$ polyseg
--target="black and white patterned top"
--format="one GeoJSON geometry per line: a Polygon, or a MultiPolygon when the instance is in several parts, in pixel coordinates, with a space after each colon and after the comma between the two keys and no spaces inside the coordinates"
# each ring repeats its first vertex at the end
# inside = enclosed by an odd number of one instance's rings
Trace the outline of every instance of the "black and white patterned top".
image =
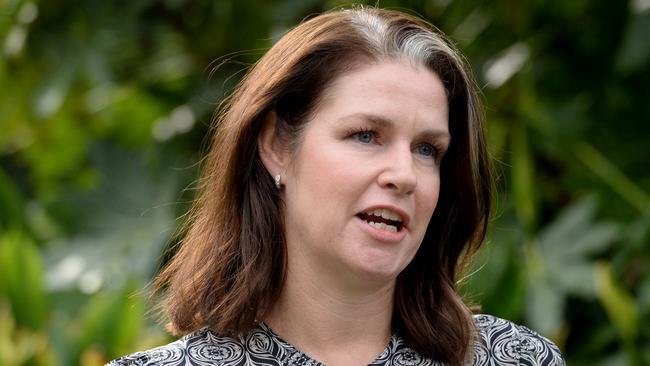
{"type": "MultiPolygon", "coordinates": [[[[122,357],[107,364],[106,366],[240,366],[248,365],[279,366],[324,366],[323,364],[309,357],[281,338],[263,323],[244,338],[238,339],[219,336],[206,329],[189,334],[174,342],[164,346],[122,357]]],[[[558,348],[549,340],[525,327],[516,325],[508,321],[488,315],[475,315],[474,319],[483,342],[476,342],[474,349],[474,360],[467,365],[525,365],[529,366],[538,365],[551,366],[566,365],[558,348]]],[[[393,335],[384,351],[369,365],[374,366],[407,366],[442,365],[441,363],[423,357],[413,350],[397,335],[393,335]]]]}

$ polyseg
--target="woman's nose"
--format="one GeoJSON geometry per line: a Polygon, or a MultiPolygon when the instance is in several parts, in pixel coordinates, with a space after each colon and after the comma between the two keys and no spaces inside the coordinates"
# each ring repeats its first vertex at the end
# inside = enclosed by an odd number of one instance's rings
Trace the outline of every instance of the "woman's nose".
{"type": "Polygon", "coordinates": [[[386,155],[385,163],[381,172],[378,177],[378,182],[380,186],[394,190],[400,194],[409,194],[413,192],[417,184],[417,177],[414,164],[413,155],[409,147],[396,147],[386,155]]]}

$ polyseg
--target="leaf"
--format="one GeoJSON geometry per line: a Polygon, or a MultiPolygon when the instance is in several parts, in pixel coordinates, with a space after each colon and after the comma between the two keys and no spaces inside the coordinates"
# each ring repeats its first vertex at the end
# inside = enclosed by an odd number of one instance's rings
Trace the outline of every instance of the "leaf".
{"type": "Polygon", "coordinates": [[[116,291],[109,291],[93,296],[82,315],[83,323],[83,330],[79,342],[82,353],[89,347],[100,344],[110,358],[133,351],[132,346],[136,341],[144,321],[144,302],[141,297],[134,294],[138,286],[134,281],[116,291]]]}
{"type": "Polygon", "coordinates": [[[638,322],[639,318],[638,309],[634,299],[618,282],[613,275],[610,265],[606,262],[598,262],[595,266],[595,285],[598,296],[612,322],[625,342],[632,345],[638,331],[638,322]]]}
{"type": "Polygon", "coordinates": [[[41,331],[35,331],[21,327],[16,327],[15,320],[13,316],[11,307],[4,297],[0,296],[0,365],[7,366],[33,365],[42,366],[53,365],[51,349],[48,346],[48,341],[46,335],[41,331]],[[36,362],[30,362],[31,359],[36,362]]]}
{"type": "Polygon", "coordinates": [[[618,55],[616,64],[619,69],[625,72],[632,72],[647,67],[648,61],[650,61],[650,42],[648,42],[648,34],[650,34],[650,12],[646,11],[632,17],[628,22],[621,47],[618,55]]]}
{"type": "Polygon", "coordinates": [[[580,161],[596,175],[606,183],[633,207],[635,207],[639,212],[643,213],[650,209],[650,195],[641,188],[619,169],[616,165],[597,150],[586,142],[579,141],[573,145],[573,152],[580,161]]]}
{"type": "Polygon", "coordinates": [[[528,288],[526,305],[525,309],[526,317],[532,328],[544,335],[551,336],[555,336],[559,334],[563,323],[564,307],[564,299],[562,295],[553,285],[542,277],[533,277],[528,282],[529,288],[528,288]]]}
{"type": "Polygon", "coordinates": [[[617,224],[611,223],[594,223],[587,230],[574,240],[572,244],[567,246],[566,255],[577,256],[584,256],[603,252],[614,240],[620,236],[620,228],[617,224]]]}
{"type": "Polygon", "coordinates": [[[47,300],[44,292],[43,279],[44,268],[42,259],[34,244],[19,232],[8,232],[0,236],[0,294],[8,298],[18,326],[25,326],[34,329],[41,329],[45,324],[47,312],[47,300]]]}
{"type": "Polygon", "coordinates": [[[525,126],[521,125],[514,125],[511,137],[512,155],[511,159],[512,167],[512,180],[515,210],[518,217],[528,228],[532,228],[536,221],[537,210],[535,199],[535,191],[533,179],[533,162],[528,147],[528,139],[525,126]]]}
{"type": "Polygon", "coordinates": [[[580,260],[574,259],[560,262],[548,261],[548,269],[549,273],[548,277],[557,289],[564,294],[569,294],[575,296],[579,296],[588,299],[592,299],[595,293],[593,277],[593,271],[592,264],[586,260],[580,260]]]}
{"type": "Polygon", "coordinates": [[[572,243],[574,239],[586,232],[592,217],[595,210],[596,203],[593,197],[587,197],[563,209],[552,222],[540,231],[539,238],[539,243],[546,252],[563,251],[566,247],[572,243]]]}
{"type": "Polygon", "coordinates": [[[559,334],[561,328],[564,311],[564,304],[563,293],[550,281],[546,270],[545,259],[542,254],[536,246],[529,244],[526,251],[527,281],[528,287],[525,310],[526,318],[532,327],[543,334],[553,336],[559,334]]]}
{"type": "Polygon", "coordinates": [[[17,229],[24,226],[24,204],[22,195],[10,177],[6,173],[0,166],[0,202],[3,202],[0,206],[0,230],[3,228],[12,228],[17,229]]]}
{"type": "Polygon", "coordinates": [[[68,92],[74,80],[77,76],[78,68],[78,60],[73,57],[69,57],[65,62],[61,62],[50,70],[42,80],[34,92],[34,96],[32,109],[34,114],[40,118],[48,118],[55,114],[63,104],[68,95],[68,92]]]}
{"type": "Polygon", "coordinates": [[[602,253],[620,236],[622,231],[620,225],[610,222],[594,222],[593,218],[596,208],[596,200],[592,197],[588,196],[562,210],[555,219],[542,230],[539,235],[539,243],[544,252],[545,256],[549,258],[551,262],[566,267],[565,262],[584,261],[591,255],[602,253]]]}
{"type": "Polygon", "coordinates": [[[621,230],[619,225],[613,223],[593,222],[596,209],[596,202],[593,197],[588,196],[572,204],[559,213],[557,217],[540,232],[538,241],[544,261],[545,271],[544,275],[561,293],[575,295],[589,299],[595,295],[592,265],[592,256],[602,253],[620,236],[621,230]]]}
{"type": "Polygon", "coordinates": [[[650,272],[646,272],[645,277],[641,281],[640,285],[638,287],[639,294],[638,297],[638,304],[640,309],[645,309],[646,312],[650,313],[650,272]]]}

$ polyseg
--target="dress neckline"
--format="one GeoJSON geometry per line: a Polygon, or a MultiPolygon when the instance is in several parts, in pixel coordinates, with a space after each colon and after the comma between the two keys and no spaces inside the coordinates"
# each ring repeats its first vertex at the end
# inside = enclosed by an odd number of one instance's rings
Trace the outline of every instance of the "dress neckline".
{"type": "MultiPolygon", "coordinates": [[[[261,321],[259,324],[259,328],[271,338],[285,349],[286,353],[290,357],[293,362],[298,361],[298,363],[288,363],[291,364],[302,364],[312,366],[326,366],[326,364],[319,361],[312,357],[281,337],[265,322],[261,321]]],[[[367,365],[379,366],[377,365],[385,365],[390,358],[390,357],[402,342],[398,335],[393,332],[382,352],[371,362],[367,365]]]]}

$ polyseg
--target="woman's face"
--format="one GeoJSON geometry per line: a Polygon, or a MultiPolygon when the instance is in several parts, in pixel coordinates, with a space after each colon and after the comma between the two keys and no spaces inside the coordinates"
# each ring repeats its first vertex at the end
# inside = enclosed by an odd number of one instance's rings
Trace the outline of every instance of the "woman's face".
{"type": "Polygon", "coordinates": [[[437,203],[440,184],[440,160],[449,144],[447,97],[443,86],[437,75],[425,68],[398,61],[383,61],[348,73],[335,80],[302,132],[301,141],[283,177],[285,185],[285,221],[289,269],[348,283],[386,282],[394,280],[413,258],[419,247],[437,203]]]}

